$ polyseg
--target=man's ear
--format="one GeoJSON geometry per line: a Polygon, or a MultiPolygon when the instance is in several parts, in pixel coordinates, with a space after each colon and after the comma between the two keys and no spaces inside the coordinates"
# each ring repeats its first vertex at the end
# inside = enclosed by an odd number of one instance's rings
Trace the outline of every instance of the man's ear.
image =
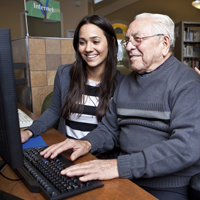
{"type": "Polygon", "coordinates": [[[170,47],[170,40],[169,36],[165,35],[163,37],[162,45],[163,43],[163,48],[162,53],[164,57],[168,54],[170,47]]]}

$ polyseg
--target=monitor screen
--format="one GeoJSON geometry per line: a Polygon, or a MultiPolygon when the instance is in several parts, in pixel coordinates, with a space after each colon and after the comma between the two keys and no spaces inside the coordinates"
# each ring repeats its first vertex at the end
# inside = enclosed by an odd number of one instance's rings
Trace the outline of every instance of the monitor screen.
{"type": "Polygon", "coordinates": [[[14,169],[23,166],[23,157],[21,141],[20,136],[20,131],[18,118],[17,105],[15,86],[14,72],[12,56],[12,52],[10,34],[10,29],[0,29],[0,155],[4,162],[6,162],[10,167],[14,169]]]}

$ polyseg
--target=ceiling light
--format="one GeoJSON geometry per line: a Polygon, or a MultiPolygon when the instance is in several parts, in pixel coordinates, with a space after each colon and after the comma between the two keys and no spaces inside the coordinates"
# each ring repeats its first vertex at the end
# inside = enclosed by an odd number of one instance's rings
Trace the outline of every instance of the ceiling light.
{"type": "Polygon", "coordinates": [[[198,0],[195,1],[194,2],[193,0],[192,5],[198,9],[200,9],[200,1],[198,0]]]}

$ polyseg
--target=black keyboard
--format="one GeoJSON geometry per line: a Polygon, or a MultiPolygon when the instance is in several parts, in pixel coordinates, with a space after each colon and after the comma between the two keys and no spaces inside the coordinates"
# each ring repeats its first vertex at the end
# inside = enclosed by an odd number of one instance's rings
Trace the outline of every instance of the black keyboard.
{"type": "Polygon", "coordinates": [[[44,199],[55,200],[65,198],[74,195],[87,191],[100,187],[104,186],[99,180],[84,182],[79,181],[78,177],[69,177],[60,174],[60,171],[74,164],[74,163],[65,157],[60,155],[53,159],[46,159],[38,154],[46,147],[38,147],[34,148],[24,149],[24,167],[16,169],[16,173],[22,178],[24,182],[31,192],[40,193],[46,198],[44,199]]]}

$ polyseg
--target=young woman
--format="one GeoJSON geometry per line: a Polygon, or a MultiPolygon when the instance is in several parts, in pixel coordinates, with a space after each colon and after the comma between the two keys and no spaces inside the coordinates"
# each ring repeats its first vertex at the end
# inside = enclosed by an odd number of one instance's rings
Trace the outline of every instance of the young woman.
{"type": "Polygon", "coordinates": [[[67,137],[79,139],[86,135],[95,128],[107,111],[110,101],[117,86],[125,76],[116,70],[117,60],[118,45],[114,29],[107,19],[99,15],[85,16],[76,28],[74,36],[73,45],[76,52],[76,61],[71,65],[65,65],[59,66],[55,79],[52,101],[50,107],[43,113],[39,119],[35,121],[30,127],[23,131],[21,131],[21,138],[22,142],[27,141],[30,137],[39,135],[44,132],[50,127],[60,118],[58,130],[67,137]]]}

